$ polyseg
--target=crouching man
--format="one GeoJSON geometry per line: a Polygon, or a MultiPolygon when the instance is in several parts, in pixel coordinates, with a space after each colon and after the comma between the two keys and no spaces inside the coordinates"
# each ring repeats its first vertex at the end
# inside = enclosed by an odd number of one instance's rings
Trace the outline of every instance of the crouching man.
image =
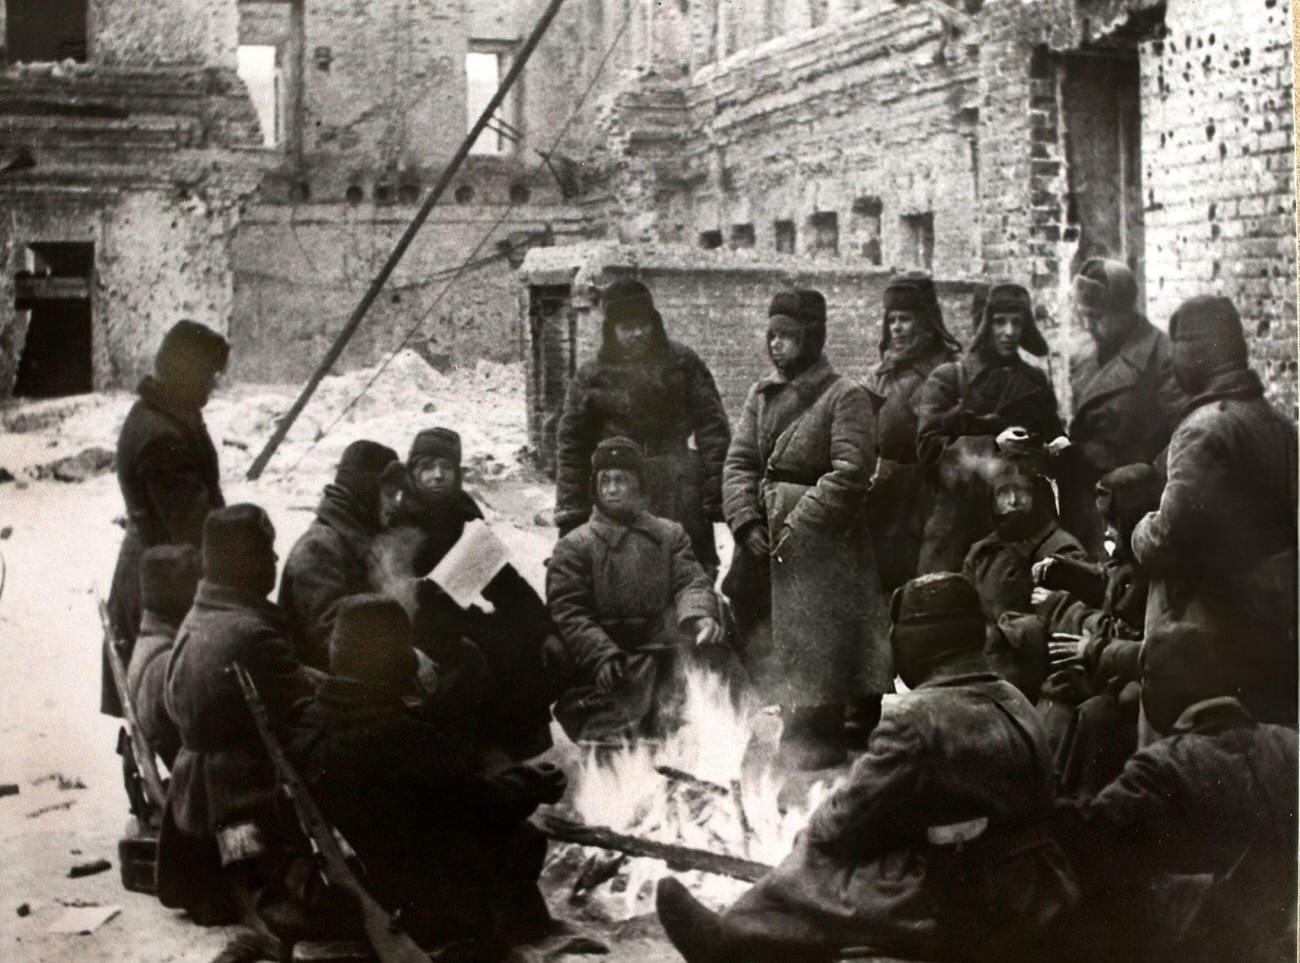
{"type": "Polygon", "coordinates": [[[830,961],[852,946],[855,956],[897,956],[920,959],[1036,959],[1040,931],[1074,900],[1074,884],[1060,852],[1042,830],[1018,828],[1048,814],[1052,803],[1051,760],[1035,709],[1020,692],[991,673],[983,658],[984,620],[976,592],[964,576],[939,572],[908,581],[893,597],[891,643],[897,672],[912,691],[887,704],[865,754],[831,796],[817,808],[786,859],[720,916],[697,903],[677,880],[668,877],[659,883],[657,909],[668,936],[689,963],[750,960],[830,961]]]}
{"type": "Polygon", "coordinates": [[[537,885],[546,849],[546,838],[524,820],[541,803],[557,803],[565,788],[565,775],[553,766],[515,766],[490,776],[478,775],[458,744],[442,735],[420,711],[417,699],[417,664],[410,624],[401,604],[389,598],[368,593],[341,601],[330,645],[330,674],[294,726],[286,748],[325,814],[359,854],[374,897],[391,910],[400,911],[404,926],[425,946],[465,936],[508,946],[543,936],[553,924],[537,885]]]}
{"type": "Polygon", "coordinates": [[[689,535],[679,523],[654,516],[645,511],[643,456],[636,442],[617,436],[600,442],[591,459],[595,507],[591,519],[559,541],[547,570],[547,598],[551,614],[561,634],[571,680],[554,708],[555,717],[573,740],[612,740],[632,735],[656,735],[672,729],[683,691],[682,674],[696,646],[715,646],[722,641],[718,604],[709,578],[694,556],[689,535]]]}

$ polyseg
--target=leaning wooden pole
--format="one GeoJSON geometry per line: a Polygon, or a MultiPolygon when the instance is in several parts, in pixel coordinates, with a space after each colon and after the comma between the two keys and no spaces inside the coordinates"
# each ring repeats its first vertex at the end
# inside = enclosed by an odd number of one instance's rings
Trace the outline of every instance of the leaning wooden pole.
{"type": "Polygon", "coordinates": [[[280,418],[270,438],[254,460],[247,473],[248,481],[259,478],[273,454],[284,439],[321,381],[337,361],[390,276],[467,157],[472,146],[508,93],[562,5],[563,0],[551,0],[497,89],[408,226],[348,320],[286,414],[280,418]]]}
{"type": "Polygon", "coordinates": [[[549,839],[621,852],[633,856],[661,859],[671,868],[678,871],[698,870],[754,883],[772,870],[771,866],[751,860],[619,833],[604,827],[589,826],[538,812],[531,818],[534,823],[549,839]]]}

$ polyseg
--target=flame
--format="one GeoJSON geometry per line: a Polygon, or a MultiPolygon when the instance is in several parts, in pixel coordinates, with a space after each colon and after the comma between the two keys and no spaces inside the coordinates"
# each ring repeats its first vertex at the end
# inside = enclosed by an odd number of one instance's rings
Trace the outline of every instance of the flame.
{"type": "MultiPolygon", "coordinates": [[[[829,781],[816,782],[801,801],[782,800],[786,778],[776,762],[781,723],[777,716],[759,706],[751,697],[734,701],[725,679],[708,669],[693,667],[686,672],[682,725],[664,740],[644,740],[616,748],[586,747],[572,781],[572,806],[582,822],[661,841],[742,857],[775,865],[786,856],[812,810],[829,794],[829,781]]],[[[625,881],[621,914],[626,919],[652,910],[653,883],[667,872],[662,861],[632,858],[621,881],[605,884],[613,895],[625,881]]],[[[729,904],[748,887],[747,883],[701,873],[686,873],[680,877],[702,900],[719,905],[729,904]]]]}

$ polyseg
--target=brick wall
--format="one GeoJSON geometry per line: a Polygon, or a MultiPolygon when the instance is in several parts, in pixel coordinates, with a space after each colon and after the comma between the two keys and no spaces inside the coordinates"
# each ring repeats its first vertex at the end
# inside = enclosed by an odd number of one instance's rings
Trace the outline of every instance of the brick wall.
{"type": "Polygon", "coordinates": [[[1243,314],[1254,364],[1266,378],[1271,399],[1291,411],[1295,405],[1297,334],[1292,27],[1290,7],[1281,0],[1241,0],[1207,3],[1173,0],[1166,15],[1167,37],[1144,47],[1142,55],[1147,253],[1147,309],[1161,325],[1185,297],[1213,291],[1231,297],[1243,314]]]}

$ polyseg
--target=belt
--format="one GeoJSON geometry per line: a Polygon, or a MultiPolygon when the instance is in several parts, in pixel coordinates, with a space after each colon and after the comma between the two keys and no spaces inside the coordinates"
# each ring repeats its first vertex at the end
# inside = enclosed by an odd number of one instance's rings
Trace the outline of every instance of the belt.
{"type": "Polygon", "coordinates": [[[813,474],[809,472],[802,472],[769,468],[764,476],[764,481],[775,483],[786,483],[811,487],[816,485],[824,473],[813,474]]]}

